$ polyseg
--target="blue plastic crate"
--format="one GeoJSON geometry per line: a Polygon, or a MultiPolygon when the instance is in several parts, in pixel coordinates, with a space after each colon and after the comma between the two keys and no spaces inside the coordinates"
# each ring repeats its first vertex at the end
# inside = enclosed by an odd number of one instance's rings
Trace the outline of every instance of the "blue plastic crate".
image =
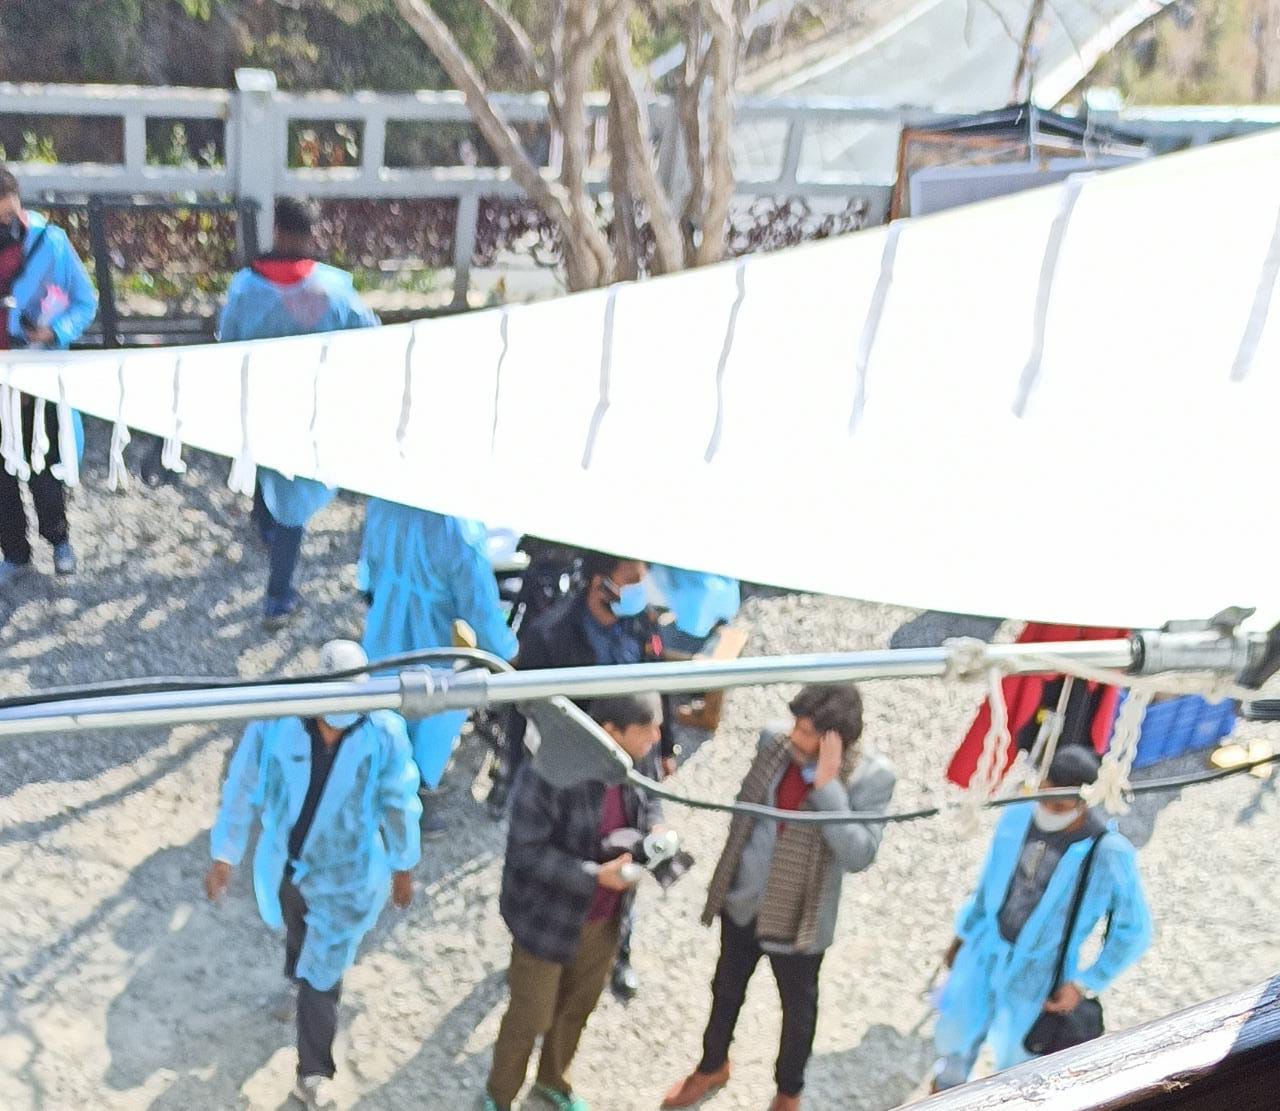
{"type": "MultiPolygon", "coordinates": [[[[1237,715],[1237,703],[1232,700],[1211,703],[1199,695],[1189,695],[1149,705],[1143,721],[1134,767],[1139,768],[1191,752],[1213,747],[1233,731],[1237,715]]],[[[1117,704],[1117,715],[1127,695],[1123,692],[1117,704]]]]}

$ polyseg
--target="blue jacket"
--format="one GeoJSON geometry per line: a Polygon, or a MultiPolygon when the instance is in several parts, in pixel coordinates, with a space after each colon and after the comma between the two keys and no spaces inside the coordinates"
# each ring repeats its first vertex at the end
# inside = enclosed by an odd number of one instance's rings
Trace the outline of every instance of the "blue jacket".
{"type": "MultiPolygon", "coordinates": [[[[317,262],[307,276],[289,285],[268,280],[250,267],[237,272],[230,283],[219,326],[219,339],[224,342],[283,337],[377,326],[377,318],[361,301],[347,272],[317,262]]],[[[257,472],[265,503],[273,518],[283,526],[300,527],[335,497],[336,490],[312,479],[290,479],[273,470],[263,468],[257,472]]]]}
{"type": "MultiPolygon", "coordinates": [[[[942,994],[934,1040],[941,1055],[969,1053],[989,1037],[999,1070],[1028,1059],[1022,1043],[1049,996],[1064,929],[1080,870],[1092,841],[1079,841],[1066,850],[1042,897],[1012,945],[999,934],[998,916],[1015,871],[1034,811],[1034,803],[1009,806],[999,821],[976,891],[958,911],[955,930],[962,944],[942,994]]],[[[1064,979],[1077,982],[1090,994],[1101,993],[1146,951],[1152,938],[1152,924],[1132,845],[1121,834],[1108,829],[1099,845],[1067,954],[1064,979]],[[1096,958],[1086,967],[1080,967],[1081,949],[1091,933],[1110,914],[1107,938],[1096,958]]]]}
{"type": "MultiPolygon", "coordinates": [[[[342,741],[292,876],[308,906],[306,936],[295,973],[321,991],[330,989],[354,960],[360,940],[376,920],[388,895],[391,872],[412,869],[420,859],[418,772],[411,759],[403,719],[388,711],[376,711],[342,741]]],[[[211,856],[235,866],[241,862],[256,818],[262,826],[254,857],[254,889],[261,916],[267,925],[278,930],[283,924],[279,891],[288,861],[288,837],[301,812],[309,784],[311,740],[300,718],[250,723],[229,766],[218,817],[211,834],[211,856]]]]}
{"type": "MultiPolygon", "coordinates": [[[[452,646],[454,620],[463,619],[475,630],[479,647],[507,660],[516,654],[517,642],[502,609],[494,573],[485,550],[485,528],[477,523],[376,498],[370,500],[358,571],[359,586],[373,596],[362,645],[371,660],[415,650],[452,646]]],[[[450,712],[413,722],[409,728],[415,759],[426,785],[437,786],[466,716],[465,712],[450,712]]]]}
{"type": "Polygon", "coordinates": [[[97,296],[85,269],[63,229],[48,224],[46,217],[31,212],[23,250],[30,258],[11,291],[16,305],[8,313],[8,332],[11,337],[22,337],[21,317],[25,314],[31,319],[42,319],[42,304],[51,288],[55,287],[66,296],[67,303],[55,316],[44,321],[54,333],[56,347],[64,349],[80,338],[96,314],[97,296]]]}

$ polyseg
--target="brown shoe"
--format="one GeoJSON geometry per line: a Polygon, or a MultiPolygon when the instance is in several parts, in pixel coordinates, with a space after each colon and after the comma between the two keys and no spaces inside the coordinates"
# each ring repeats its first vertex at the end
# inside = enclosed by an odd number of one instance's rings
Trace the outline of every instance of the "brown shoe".
{"type": "Polygon", "coordinates": [[[711,1093],[727,1084],[730,1078],[730,1066],[727,1060],[720,1069],[710,1074],[696,1071],[688,1075],[667,1093],[661,1105],[664,1111],[672,1111],[692,1107],[711,1093]]]}
{"type": "Polygon", "coordinates": [[[801,1103],[799,1095],[786,1095],[780,1092],[775,1095],[774,1099],[770,1105],[769,1111],[800,1111],[801,1103]]]}

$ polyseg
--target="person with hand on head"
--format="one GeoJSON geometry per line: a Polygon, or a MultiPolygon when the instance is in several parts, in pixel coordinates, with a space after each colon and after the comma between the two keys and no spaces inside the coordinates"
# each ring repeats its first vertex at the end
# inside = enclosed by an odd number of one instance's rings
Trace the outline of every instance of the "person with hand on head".
{"type": "MultiPolygon", "coordinates": [[[[0,297],[5,311],[0,312],[0,352],[16,348],[64,349],[80,338],[95,316],[98,300],[87,273],[64,231],[23,206],[16,177],[6,168],[0,166],[0,297]]],[[[20,486],[24,476],[32,497],[40,536],[53,546],[54,571],[62,576],[74,574],[78,565],[70,540],[64,487],[60,479],[63,445],[57,406],[51,402],[38,407],[35,398],[26,395],[0,413],[0,428],[15,435],[12,442],[23,463],[20,468],[8,455],[0,471],[0,589],[30,573],[32,552],[20,486]],[[39,460],[32,454],[36,419],[42,410],[47,449],[39,460]],[[20,430],[6,427],[17,417],[20,430]]]]}
{"type": "MultiPolygon", "coordinates": [[[[319,214],[308,201],[286,197],[276,201],[273,249],[233,276],[220,318],[218,340],[225,342],[284,337],[377,326],[378,320],[356,293],[351,275],[316,260],[312,233],[319,214]]],[[[336,490],[310,478],[289,478],[270,468],[258,468],[252,521],[269,552],[270,568],[262,621],[266,630],[280,629],[295,613],[300,600],[292,584],[307,522],[336,496],[336,490]]]]}
{"type": "MultiPolygon", "coordinates": [[[[1152,924],[1132,844],[1078,797],[1010,805],[1002,811],[977,887],[957,915],[955,937],[943,960],[951,972],[941,991],[934,1039],[939,1058],[933,1072],[934,1091],[966,1083],[984,1043],[990,1041],[998,1071],[1032,1058],[1024,1042],[1041,1013],[1062,1014],[1073,1011],[1087,995],[1098,994],[1141,957],[1151,942],[1152,924]],[[1082,946],[1103,918],[1108,923],[1101,951],[1087,968],[1080,965],[1082,946]],[[1089,870],[1074,924],[1068,919],[1085,866],[1089,870]],[[1061,985],[1053,983],[1065,937],[1066,943],[1061,985]]],[[[1091,748],[1073,744],[1056,752],[1041,787],[1045,789],[1081,787],[1096,781],[1101,763],[1091,748]]]]}
{"type": "MultiPolygon", "coordinates": [[[[255,821],[261,824],[252,869],[259,912],[267,926],[285,931],[285,976],[296,985],[297,1079],[294,1095],[309,1109],[337,1106],[326,1086],[335,1073],[333,1053],[342,976],[353,963],[359,943],[377,919],[389,893],[397,908],[408,908],[413,896],[412,871],[420,858],[418,779],[402,718],[388,710],[366,714],[340,713],[312,719],[286,718],[250,724],[231,759],[211,840],[213,863],[205,879],[206,895],[214,902],[226,891],[232,870],[243,858],[255,821]]],[[[363,667],[368,661],[358,643],[335,639],[322,647],[320,665],[325,673],[363,667]]],[[[279,1010],[288,1014],[290,999],[279,1010]]]]}
{"type": "MultiPolygon", "coordinates": [[[[833,943],[844,874],[861,872],[874,863],[884,823],[810,824],[736,814],[712,879],[702,920],[706,926],[720,919],[721,949],[712,984],[712,1004],[698,1067],[666,1093],[662,1108],[690,1108],[730,1080],[729,1048],[750,980],[761,959],[767,956],[778,987],[782,1009],[781,1042],[775,1066],[776,1093],[770,1111],[797,1111],[817,1027],[819,974],[825,951],[833,943]]],[[[793,723],[764,729],[755,758],[737,800],[805,814],[882,813],[888,808],[897,779],[889,762],[862,743],[862,698],[853,684],[805,686],[790,704],[793,723]]]]}
{"type": "MultiPolygon", "coordinates": [[[[508,976],[510,1000],[500,1026],[484,1100],[485,1111],[509,1111],[525,1082],[528,1063],[539,1037],[542,1045],[534,1091],[558,1111],[587,1111],[587,1103],[574,1093],[567,1073],[583,1031],[611,972],[636,881],[627,874],[633,856],[612,846],[661,830],[661,804],[628,784],[607,786],[595,781],[559,789],[542,777],[536,754],[522,765],[512,791],[509,830],[499,909],[514,938],[508,976]]],[[[641,764],[660,740],[662,707],[657,695],[619,695],[594,699],[590,715],[635,764],[641,764]]]]}

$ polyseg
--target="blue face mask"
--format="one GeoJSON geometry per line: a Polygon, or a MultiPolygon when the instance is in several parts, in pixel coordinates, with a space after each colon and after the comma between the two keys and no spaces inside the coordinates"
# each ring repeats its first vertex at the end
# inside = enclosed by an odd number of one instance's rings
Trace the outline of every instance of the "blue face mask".
{"type": "Polygon", "coordinates": [[[345,730],[355,724],[359,719],[361,715],[357,713],[341,713],[337,714],[324,715],[323,720],[331,727],[340,731],[345,730]]]}
{"type": "Polygon", "coordinates": [[[622,587],[618,587],[610,581],[606,580],[611,588],[619,595],[618,600],[611,603],[611,610],[616,617],[628,617],[637,615],[644,611],[647,603],[647,590],[644,581],[622,587]]]}

